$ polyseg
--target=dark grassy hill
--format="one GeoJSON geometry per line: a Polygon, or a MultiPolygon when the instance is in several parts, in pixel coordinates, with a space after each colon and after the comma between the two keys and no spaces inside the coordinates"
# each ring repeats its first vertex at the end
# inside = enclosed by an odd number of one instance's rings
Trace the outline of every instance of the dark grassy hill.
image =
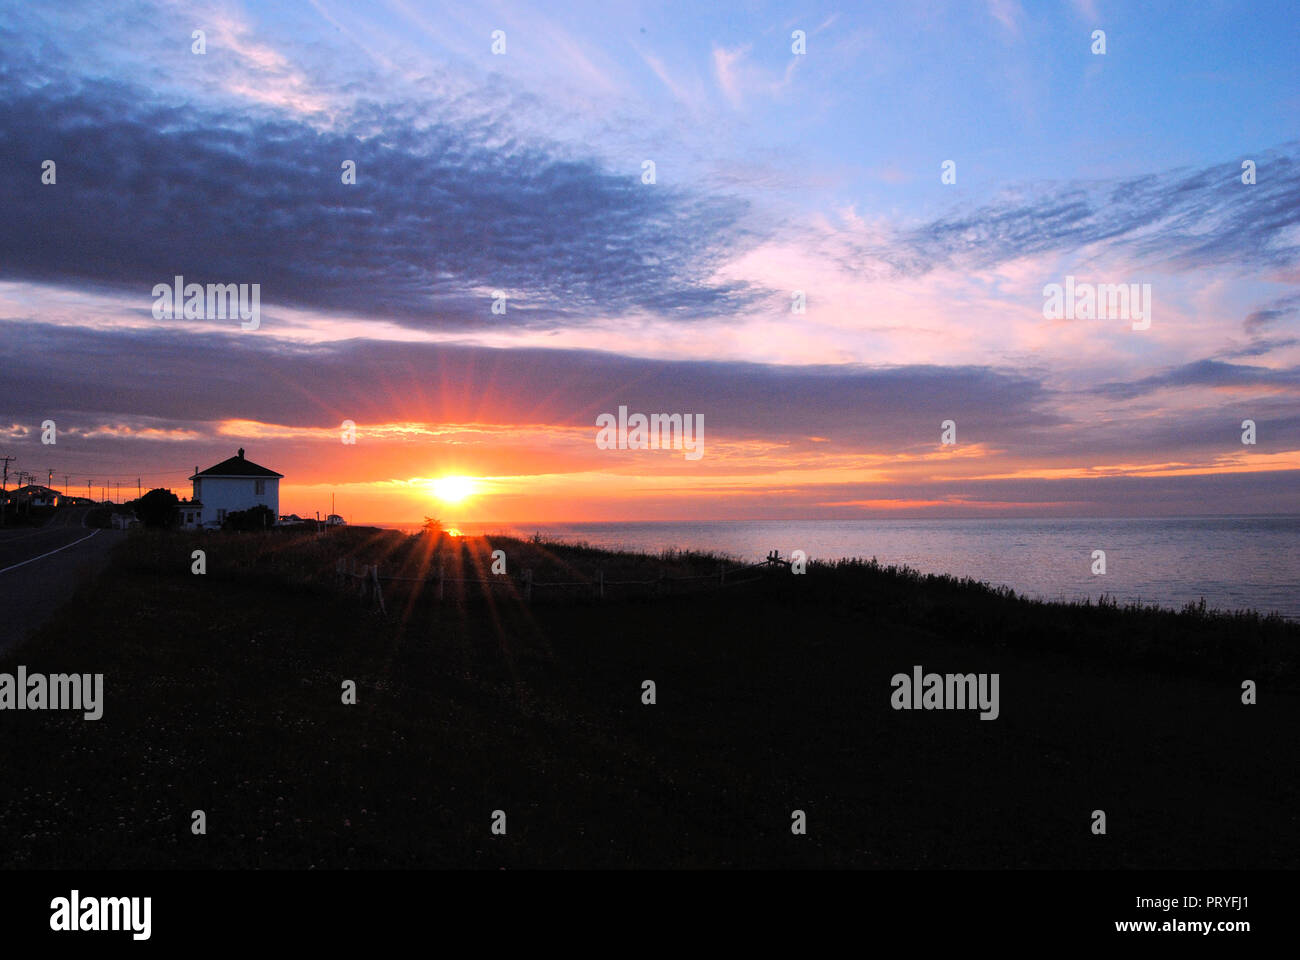
{"type": "Polygon", "coordinates": [[[1257,616],[1035,603],[979,585],[856,562],[766,573],[753,583],[714,582],[720,558],[695,554],[649,557],[509,539],[439,541],[355,528],[328,534],[137,534],[119,549],[114,566],[0,670],[104,672],[104,719],[27,711],[0,713],[0,856],[7,867],[238,866],[332,869],[377,866],[1247,867],[1294,866],[1299,837],[1295,767],[1300,715],[1295,659],[1300,626],[1257,616]],[[1000,718],[982,722],[975,711],[893,711],[889,678],[918,664],[927,671],[1000,673],[1000,718]],[[385,615],[336,580],[338,558],[378,564],[384,576],[490,577],[491,549],[506,551],[509,584],[448,584],[441,604],[430,585],[385,583],[385,615]],[[525,604],[517,577],[527,567],[537,581],[656,580],[660,572],[701,581],[608,589],[602,602],[588,586],[536,590],[525,604]],[[1241,682],[1259,683],[1259,705],[1241,705],[1241,682]],[[207,575],[190,574],[191,550],[207,550],[207,575]],[[1106,810],[1108,835],[1090,834],[1092,810],[1106,810]],[[207,836],[190,834],[193,809],[207,812],[207,836]],[[793,809],[807,812],[808,835],[791,835],[793,809]],[[490,834],[491,813],[506,811],[508,835],[490,834]],[[341,704],[342,681],[357,682],[358,705],[341,704]],[[641,703],[643,680],[656,682],[657,704],[641,703]]]}

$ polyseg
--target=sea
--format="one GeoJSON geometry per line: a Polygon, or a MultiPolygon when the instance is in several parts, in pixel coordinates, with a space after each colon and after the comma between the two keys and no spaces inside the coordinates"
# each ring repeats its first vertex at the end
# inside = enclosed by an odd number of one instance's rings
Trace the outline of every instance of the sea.
{"type": "MultiPolygon", "coordinates": [[[[1204,599],[1208,607],[1229,610],[1251,609],[1300,621],[1300,515],[1257,517],[1168,517],[1137,519],[1039,518],[799,520],[780,521],[531,523],[460,523],[453,529],[466,535],[498,533],[527,538],[536,533],[550,539],[656,553],[669,548],[723,553],[742,561],[760,560],[775,549],[783,558],[800,549],[811,559],[876,558],[883,564],[906,565],[923,572],[970,577],[1041,599],[1095,600],[1103,594],[1122,603],[1137,602],[1175,608],[1204,599]],[[1094,574],[1094,550],[1105,552],[1105,575],[1094,574]]],[[[418,524],[373,524],[414,532],[418,524]]]]}

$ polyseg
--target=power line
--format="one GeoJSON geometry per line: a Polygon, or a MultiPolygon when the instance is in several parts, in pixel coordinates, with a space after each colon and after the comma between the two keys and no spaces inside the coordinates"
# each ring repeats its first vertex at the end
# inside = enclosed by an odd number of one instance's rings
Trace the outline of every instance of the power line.
{"type": "MultiPolygon", "coordinates": [[[[106,473],[98,471],[92,476],[109,480],[120,480],[129,484],[133,480],[142,482],[154,479],[164,480],[177,478],[186,479],[191,475],[191,471],[181,470],[141,474],[136,472],[119,474],[106,473]]],[[[69,471],[63,474],[66,482],[68,478],[77,477],[79,480],[92,474],[73,474],[69,471]]],[[[14,471],[32,480],[37,479],[39,475],[30,471],[14,471]]],[[[1,459],[16,462],[22,458],[6,457],[1,459]]],[[[60,471],[53,469],[47,470],[51,476],[60,471]]]]}

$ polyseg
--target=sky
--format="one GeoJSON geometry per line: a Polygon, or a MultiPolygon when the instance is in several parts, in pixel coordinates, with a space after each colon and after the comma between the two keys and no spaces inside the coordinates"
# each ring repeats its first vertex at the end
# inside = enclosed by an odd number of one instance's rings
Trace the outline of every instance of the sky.
{"type": "Polygon", "coordinates": [[[367,2],[32,4],[0,0],[0,455],[58,488],[162,486],[188,496],[188,476],[235,453],[282,473],[281,513],[337,510],[354,522],[684,520],[1297,513],[1300,472],[1300,22],[1291,3],[911,2],[873,4],[367,2]],[[602,449],[596,419],[619,410],[703,418],[703,456],[672,449],[602,449]],[[258,325],[215,315],[159,316],[156,284],[257,284],[258,325]],[[1150,317],[1052,315],[1044,289],[1069,284],[1135,284],[1150,291],[1150,317]],[[44,421],[56,422],[56,444],[41,443],[44,421]]]}

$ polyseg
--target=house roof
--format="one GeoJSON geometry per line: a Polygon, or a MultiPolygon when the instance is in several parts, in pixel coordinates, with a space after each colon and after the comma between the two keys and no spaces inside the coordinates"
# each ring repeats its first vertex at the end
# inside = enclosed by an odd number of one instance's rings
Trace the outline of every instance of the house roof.
{"type": "Polygon", "coordinates": [[[267,477],[282,478],[283,474],[276,472],[245,459],[243,448],[239,448],[237,455],[193,475],[188,479],[192,480],[202,477],[267,477]]]}
{"type": "Polygon", "coordinates": [[[57,491],[42,485],[36,484],[28,484],[10,491],[11,494],[25,494],[35,496],[58,496],[57,491]]]}

